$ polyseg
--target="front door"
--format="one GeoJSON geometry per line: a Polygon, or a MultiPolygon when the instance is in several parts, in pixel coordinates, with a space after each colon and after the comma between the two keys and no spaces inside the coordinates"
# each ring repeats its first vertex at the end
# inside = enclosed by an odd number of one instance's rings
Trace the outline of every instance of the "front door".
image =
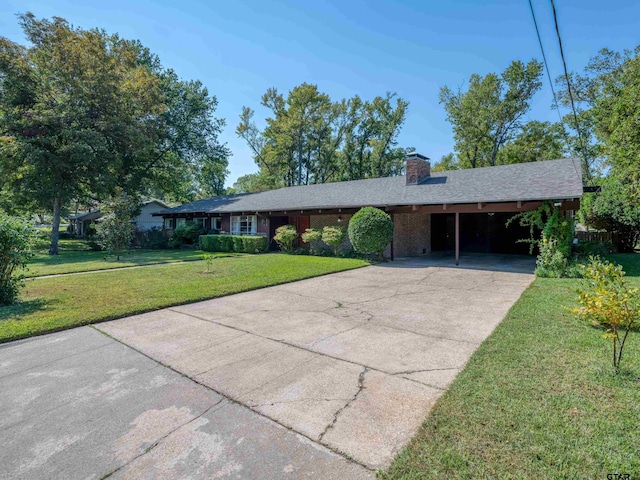
{"type": "Polygon", "coordinates": [[[301,235],[308,229],[310,228],[310,216],[301,216],[296,218],[298,218],[296,227],[298,234],[298,246],[307,248],[309,246],[308,243],[303,242],[301,235]]]}

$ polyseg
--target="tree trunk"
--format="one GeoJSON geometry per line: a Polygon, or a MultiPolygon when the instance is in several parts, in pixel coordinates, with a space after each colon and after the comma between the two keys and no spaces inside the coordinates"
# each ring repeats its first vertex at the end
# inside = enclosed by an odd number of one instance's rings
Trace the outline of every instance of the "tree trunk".
{"type": "Polygon", "coordinates": [[[59,231],[61,216],[61,198],[57,196],[54,200],[53,213],[52,227],[51,238],[51,243],[49,251],[49,255],[58,255],[58,249],[59,231]]]}

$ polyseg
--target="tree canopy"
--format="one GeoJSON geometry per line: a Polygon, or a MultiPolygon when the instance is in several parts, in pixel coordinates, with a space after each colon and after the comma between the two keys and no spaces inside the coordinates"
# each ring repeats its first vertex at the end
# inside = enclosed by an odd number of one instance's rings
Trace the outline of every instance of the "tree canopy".
{"type": "MultiPolygon", "coordinates": [[[[542,64],[534,59],[526,65],[519,61],[513,61],[501,75],[491,73],[484,76],[475,74],[470,77],[466,91],[459,89],[455,91],[445,85],[440,92],[440,101],[447,113],[447,119],[452,125],[455,143],[454,147],[456,162],[460,168],[473,168],[496,165],[501,163],[500,153],[504,146],[510,143],[522,133],[523,125],[523,118],[530,108],[530,102],[533,96],[541,88],[542,64]]],[[[451,157],[445,160],[451,165],[451,157]]]]}
{"type": "Polygon", "coordinates": [[[320,92],[316,86],[304,83],[290,90],[286,97],[272,87],[263,95],[261,105],[269,109],[271,116],[266,119],[266,127],[261,130],[254,121],[254,109],[243,107],[236,133],[247,142],[263,177],[275,180],[275,186],[288,186],[397,175],[403,174],[405,150],[397,146],[397,138],[405,118],[408,103],[390,92],[366,102],[358,96],[333,102],[328,95],[320,92]]]}
{"type": "Polygon", "coordinates": [[[48,208],[53,209],[53,230],[50,252],[56,254],[61,208],[71,200],[106,199],[119,187],[134,194],[153,188],[175,192],[179,198],[194,194],[185,190],[185,182],[207,193],[221,193],[226,173],[228,150],[216,140],[224,121],[213,117],[217,102],[198,81],[181,81],[172,70],[163,68],[158,58],[136,41],[126,40],[98,29],[85,30],[74,27],[61,18],[39,20],[29,13],[19,16],[20,24],[29,42],[28,48],[3,37],[0,41],[0,184],[7,209],[48,208]]]}

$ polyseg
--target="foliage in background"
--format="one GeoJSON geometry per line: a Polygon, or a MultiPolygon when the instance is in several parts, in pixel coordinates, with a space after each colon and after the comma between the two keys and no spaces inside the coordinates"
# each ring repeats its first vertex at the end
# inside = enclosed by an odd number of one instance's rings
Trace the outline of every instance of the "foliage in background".
{"type": "Polygon", "coordinates": [[[237,135],[246,141],[259,168],[259,173],[242,181],[237,190],[248,188],[252,190],[337,181],[382,177],[402,174],[406,149],[397,147],[397,138],[405,118],[408,102],[389,93],[382,97],[377,97],[370,101],[364,101],[359,96],[334,102],[328,95],[320,92],[316,85],[304,83],[293,88],[285,97],[272,87],[263,95],[261,105],[270,110],[271,116],[266,120],[267,126],[261,131],[253,121],[254,112],[251,108],[243,107],[241,121],[236,130],[237,135]]]}
{"type": "MultiPolygon", "coordinates": [[[[632,50],[617,52],[604,49],[591,59],[582,72],[571,74],[572,96],[578,110],[580,133],[584,147],[577,150],[582,158],[585,177],[589,184],[602,186],[602,192],[584,195],[581,210],[581,221],[592,227],[618,233],[619,251],[632,252],[640,239],[640,132],[638,126],[640,116],[640,46],[632,50]]],[[[570,102],[565,79],[561,79],[559,95],[563,106],[569,106],[570,102]]],[[[577,133],[574,118],[567,118],[565,122],[571,130],[577,133]]]]}
{"type": "Polygon", "coordinates": [[[333,248],[333,253],[337,256],[345,238],[347,234],[346,229],[341,226],[325,226],[322,231],[321,240],[328,245],[333,248]]]}
{"type": "Polygon", "coordinates": [[[298,237],[298,233],[293,225],[284,225],[277,228],[276,233],[273,238],[276,242],[280,248],[282,252],[287,253],[293,253],[293,245],[298,237]]]}
{"type": "Polygon", "coordinates": [[[578,290],[578,301],[581,306],[572,310],[578,317],[606,330],[603,338],[611,340],[612,344],[612,361],[615,371],[619,370],[625,344],[630,331],[640,326],[640,289],[629,287],[625,280],[625,274],[621,265],[615,265],[607,261],[603,261],[595,257],[591,257],[590,262],[582,268],[582,274],[586,280],[584,287],[578,290]]]}
{"type": "Polygon", "coordinates": [[[350,241],[356,251],[362,254],[375,254],[381,259],[383,258],[384,250],[393,238],[394,227],[390,216],[381,210],[373,207],[363,207],[351,218],[348,227],[348,233],[350,241]]]}
{"type": "Polygon", "coordinates": [[[601,193],[587,194],[582,199],[580,212],[581,220],[586,224],[597,229],[601,229],[618,234],[618,248],[620,252],[627,253],[633,252],[635,247],[640,241],[640,204],[634,200],[636,186],[628,179],[611,175],[598,182],[602,188],[601,193]]]}
{"type": "Polygon", "coordinates": [[[226,190],[226,194],[236,194],[253,193],[271,190],[277,188],[278,182],[276,177],[272,176],[265,172],[261,171],[257,173],[246,174],[240,177],[234,182],[233,186],[226,190]]]}
{"type": "Polygon", "coordinates": [[[200,189],[205,193],[222,193],[229,151],[216,140],[225,122],[213,117],[217,102],[200,82],[181,81],[172,70],[163,68],[159,59],[137,41],[126,40],[97,29],[85,30],[74,27],[61,18],[39,20],[29,13],[17,16],[29,43],[25,46],[0,37],[0,132],[0,191],[5,208],[16,210],[50,209],[54,212],[50,252],[56,255],[61,214],[70,201],[102,200],[114,194],[117,185],[133,195],[152,189],[173,193],[180,199],[192,198],[200,189]]]}
{"type": "Polygon", "coordinates": [[[168,247],[168,239],[162,228],[154,227],[148,230],[138,231],[135,232],[135,246],[145,249],[164,249],[168,247]]]}
{"type": "MultiPolygon", "coordinates": [[[[490,73],[484,77],[476,74],[472,75],[464,92],[460,89],[454,91],[446,86],[441,89],[439,98],[447,113],[447,120],[452,124],[455,142],[455,157],[449,156],[444,158],[449,168],[454,165],[458,168],[474,168],[498,165],[502,159],[499,155],[504,147],[511,142],[521,133],[526,137],[535,133],[537,137],[547,132],[540,125],[534,124],[526,131],[522,129],[522,119],[529,110],[532,97],[541,88],[542,64],[535,59],[526,64],[516,60],[501,74],[490,73]]],[[[529,144],[542,145],[544,150],[553,143],[547,141],[545,134],[544,139],[536,142],[526,141],[525,146],[529,144]]],[[[507,163],[513,163],[514,152],[502,154],[508,158],[507,163]]],[[[531,152],[528,156],[536,158],[540,154],[531,152]]],[[[522,150],[518,144],[513,149],[522,150]]]]}
{"type": "Polygon", "coordinates": [[[132,241],[135,230],[135,224],[133,220],[139,210],[139,203],[137,198],[129,195],[120,188],[116,188],[116,191],[113,197],[103,203],[101,210],[102,214],[101,220],[97,225],[96,229],[99,242],[108,252],[116,256],[116,260],[119,261],[121,253],[129,247],[132,241]]]}
{"type": "Polygon", "coordinates": [[[31,222],[23,218],[10,216],[0,211],[0,305],[10,305],[17,301],[19,291],[23,284],[23,278],[22,270],[27,269],[27,264],[34,254],[33,250],[36,245],[38,232],[34,227],[31,222]]]}

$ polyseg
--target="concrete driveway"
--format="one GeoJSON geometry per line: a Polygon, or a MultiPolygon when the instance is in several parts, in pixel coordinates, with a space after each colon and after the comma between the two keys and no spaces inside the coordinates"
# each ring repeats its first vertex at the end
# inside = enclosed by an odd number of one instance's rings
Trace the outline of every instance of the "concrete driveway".
{"type": "Polygon", "coordinates": [[[461,267],[453,267],[449,258],[398,261],[159,311],[15,343],[0,347],[0,402],[5,413],[1,420],[0,477],[37,478],[99,478],[113,472],[116,478],[172,478],[185,476],[215,478],[369,478],[375,469],[386,467],[415,433],[432,406],[481,342],[488,336],[533,279],[531,258],[479,256],[462,258],[461,267]]]}

